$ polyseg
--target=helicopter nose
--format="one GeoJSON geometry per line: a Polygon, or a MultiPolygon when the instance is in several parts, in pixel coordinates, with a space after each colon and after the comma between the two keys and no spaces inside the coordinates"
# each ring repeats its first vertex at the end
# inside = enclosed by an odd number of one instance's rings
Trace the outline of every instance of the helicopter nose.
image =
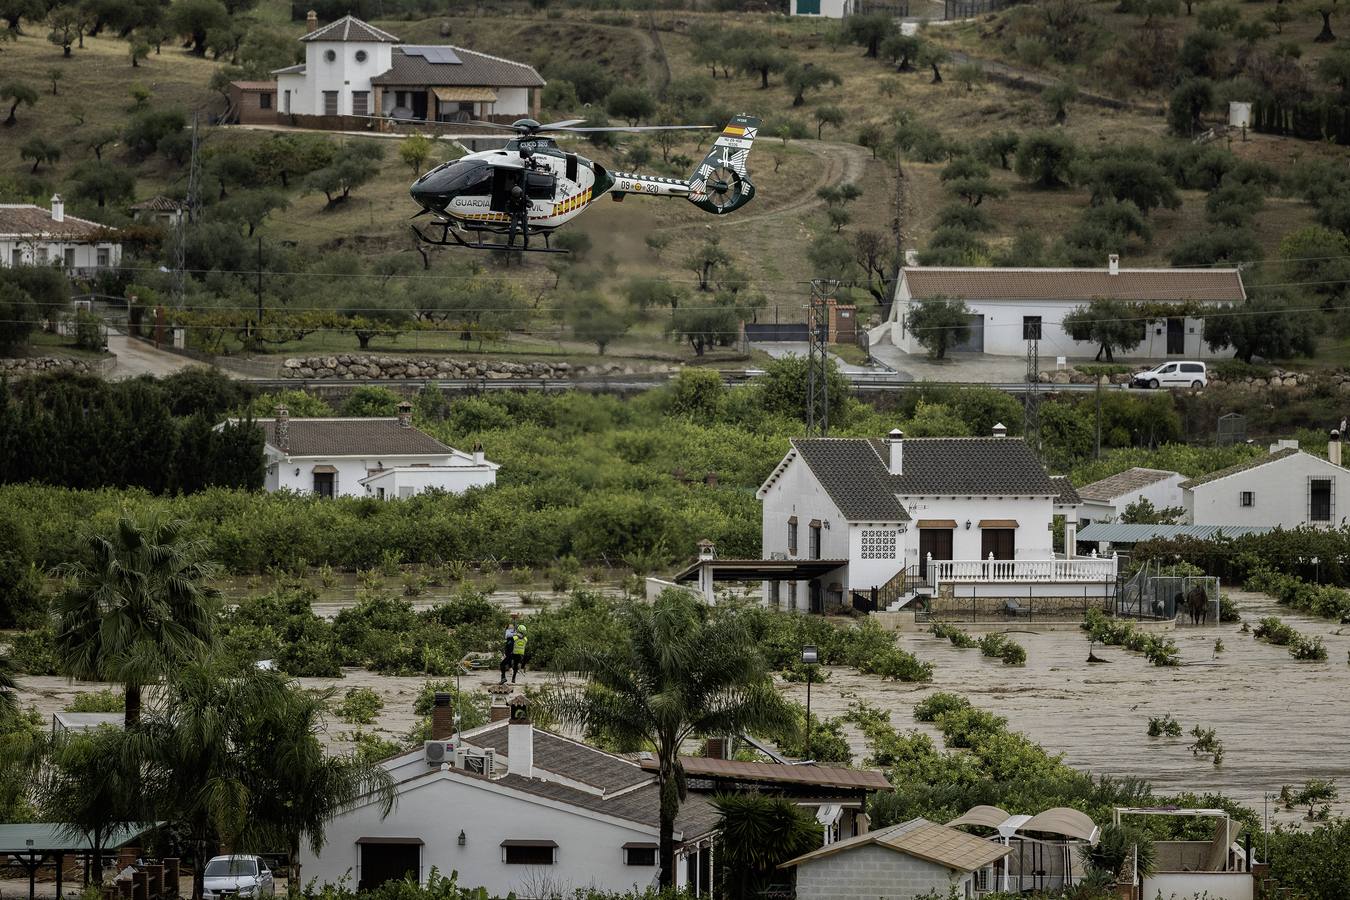
{"type": "Polygon", "coordinates": [[[437,212],[444,210],[451,198],[451,193],[447,190],[449,179],[445,178],[444,165],[428,172],[416,180],[410,188],[410,194],[413,200],[424,209],[437,212]]]}

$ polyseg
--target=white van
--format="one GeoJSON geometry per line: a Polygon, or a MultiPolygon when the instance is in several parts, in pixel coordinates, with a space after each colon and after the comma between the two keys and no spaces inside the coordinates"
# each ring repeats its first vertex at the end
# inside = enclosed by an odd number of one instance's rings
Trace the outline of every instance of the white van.
{"type": "Polygon", "coordinates": [[[1156,389],[1161,388],[1204,388],[1207,384],[1207,368],[1205,363],[1196,361],[1169,361],[1157,365],[1150,369],[1133,374],[1130,383],[1132,387],[1156,389]]]}

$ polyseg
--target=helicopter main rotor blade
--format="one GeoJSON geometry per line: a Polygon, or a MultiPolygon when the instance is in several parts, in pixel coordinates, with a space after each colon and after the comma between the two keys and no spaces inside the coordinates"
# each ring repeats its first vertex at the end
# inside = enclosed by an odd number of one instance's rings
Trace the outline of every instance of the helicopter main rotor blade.
{"type": "Polygon", "coordinates": [[[596,127],[554,127],[547,129],[577,133],[614,132],[623,132],[627,133],[657,131],[679,131],[716,130],[720,126],[700,125],[698,126],[618,126],[596,127]]]}
{"type": "Polygon", "coordinates": [[[555,130],[565,128],[569,128],[573,126],[582,124],[587,120],[583,119],[570,119],[542,125],[536,130],[542,131],[549,130],[555,130]]]}

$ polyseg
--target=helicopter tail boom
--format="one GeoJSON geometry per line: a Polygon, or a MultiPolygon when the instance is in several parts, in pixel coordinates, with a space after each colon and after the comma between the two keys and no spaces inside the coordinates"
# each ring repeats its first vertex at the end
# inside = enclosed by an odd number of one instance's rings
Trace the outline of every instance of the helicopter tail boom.
{"type": "Polygon", "coordinates": [[[728,123],[715,141],[711,150],[699,165],[690,181],[689,200],[702,209],[718,215],[727,214],[743,206],[753,198],[756,189],[748,177],[747,162],[749,153],[760,126],[759,118],[738,114],[728,123]]]}

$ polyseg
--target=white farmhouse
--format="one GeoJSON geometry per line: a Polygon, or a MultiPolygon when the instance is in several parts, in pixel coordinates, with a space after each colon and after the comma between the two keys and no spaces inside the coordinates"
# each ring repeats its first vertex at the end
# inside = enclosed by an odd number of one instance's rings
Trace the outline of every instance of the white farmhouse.
{"type": "Polygon", "coordinates": [[[404,499],[433,488],[459,494],[471,488],[494,485],[498,464],[486,460],[480,447],[470,454],[454,449],[411,425],[411,403],[400,403],[397,418],[291,418],[285,407],[278,407],[275,417],[256,420],[264,432],[266,465],[265,490],[286,490],[323,496],[372,497],[385,500],[404,499]]]}
{"type": "Polygon", "coordinates": [[[66,214],[61,195],[53,195],[49,210],[30,204],[0,204],[0,265],[8,266],[31,265],[53,265],[61,267],[74,277],[91,275],[102,269],[119,267],[121,263],[122,247],[114,230],[98,223],[66,214]]]}
{"type": "Polygon", "coordinates": [[[856,0],[790,0],[790,15],[843,19],[856,12],[856,0]]]}
{"type": "MultiPolygon", "coordinates": [[[[448,694],[443,694],[433,710],[432,741],[382,762],[395,782],[396,802],[388,816],[373,795],[348,806],[325,825],[325,847],[316,855],[306,846],[301,855],[303,879],[333,884],[349,877],[351,886],[363,890],[410,875],[424,885],[433,867],[443,875],[456,871],[460,887],[484,887],[489,897],[570,897],[574,891],[640,892],[657,882],[660,802],[655,777],[629,760],[533,727],[523,697],[513,698],[509,718],[451,738],[448,694]]],[[[677,885],[697,894],[711,893],[712,835],[719,817],[707,798],[692,794],[682,805],[675,825],[677,885]]]]}
{"type": "Polygon", "coordinates": [[[299,39],[305,44],[305,63],[275,70],[278,122],[366,128],[378,117],[449,122],[475,119],[506,120],[539,114],[543,78],[529,65],[450,45],[404,45],[397,36],[349,15],[320,28],[314,12],[310,13],[308,33],[299,39]],[[305,117],[321,117],[329,120],[307,122],[305,117]]]}
{"type": "Polygon", "coordinates": [[[1119,522],[1127,507],[1146,499],[1156,510],[1184,508],[1184,499],[1181,485],[1185,478],[1177,472],[1139,467],[1134,467],[1079,488],[1077,492],[1082,501],[1079,507],[1079,527],[1084,528],[1094,522],[1119,522]]]}
{"type": "Polygon", "coordinates": [[[1302,526],[1329,528],[1344,525],[1350,513],[1346,498],[1350,496],[1350,472],[1339,464],[1341,445],[1333,440],[1330,446],[1331,461],[1307,453],[1294,446],[1276,446],[1270,454],[1181,483],[1188,521],[1194,525],[1223,525],[1295,528],[1302,526]]]}
{"type": "MultiPolygon", "coordinates": [[[[1038,339],[1040,357],[1096,357],[1097,344],[1072,340],[1061,324],[1065,315],[1097,298],[1136,302],[1216,305],[1243,302],[1247,298],[1238,269],[1121,268],[1114,253],[1102,269],[902,266],[888,320],[870,332],[872,342],[888,340],[905,353],[918,354],[926,352],[908,325],[910,310],[922,300],[940,297],[963,300],[970,311],[970,337],[951,351],[1010,356],[1025,356],[1027,340],[1038,339]]],[[[1129,358],[1216,358],[1233,356],[1229,349],[1210,350],[1203,340],[1203,319],[1182,314],[1139,324],[1142,340],[1136,348],[1118,355],[1129,358]]]]}
{"type": "MultiPolygon", "coordinates": [[[[883,440],[856,438],[798,439],[756,494],[763,504],[762,536],[764,560],[741,564],[742,573],[763,572],[766,601],[770,606],[816,612],[848,605],[871,610],[906,604],[919,592],[972,591],[982,597],[1056,597],[1104,592],[1115,571],[1114,559],[1057,559],[1053,549],[1053,517],[1066,516],[1066,546],[1073,548],[1078,498],[1066,481],[1051,478],[1021,439],[1008,438],[1000,424],[991,438],[906,438],[896,429],[883,440]]],[[[702,568],[705,594],[714,578],[734,578],[738,562],[703,559],[702,568]]]]}

